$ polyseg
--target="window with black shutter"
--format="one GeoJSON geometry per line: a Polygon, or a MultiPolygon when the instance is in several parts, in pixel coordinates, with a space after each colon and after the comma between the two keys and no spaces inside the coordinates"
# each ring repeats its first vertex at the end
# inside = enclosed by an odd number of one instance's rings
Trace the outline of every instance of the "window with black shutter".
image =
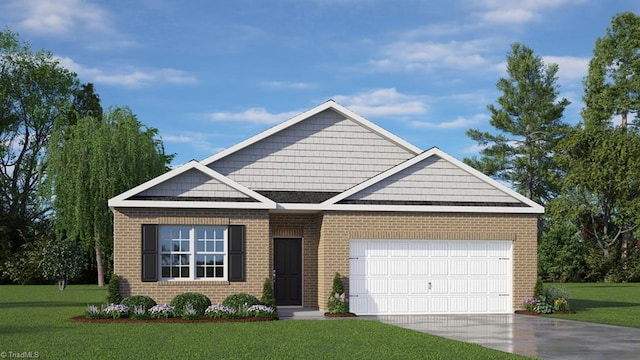
{"type": "Polygon", "coordinates": [[[153,282],[158,281],[158,225],[152,224],[144,224],[142,227],[142,282],[153,282]]]}
{"type": "Polygon", "coordinates": [[[229,228],[229,276],[228,280],[231,282],[240,282],[245,281],[245,225],[231,225],[229,228]]]}

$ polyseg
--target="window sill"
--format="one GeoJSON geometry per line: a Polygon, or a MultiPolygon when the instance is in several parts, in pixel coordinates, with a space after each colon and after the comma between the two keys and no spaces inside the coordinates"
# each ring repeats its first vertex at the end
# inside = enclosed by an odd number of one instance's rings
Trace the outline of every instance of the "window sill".
{"type": "Polygon", "coordinates": [[[226,286],[230,285],[230,282],[226,280],[222,281],[218,280],[160,280],[156,283],[161,286],[182,286],[187,285],[210,286],[226,286]]]}

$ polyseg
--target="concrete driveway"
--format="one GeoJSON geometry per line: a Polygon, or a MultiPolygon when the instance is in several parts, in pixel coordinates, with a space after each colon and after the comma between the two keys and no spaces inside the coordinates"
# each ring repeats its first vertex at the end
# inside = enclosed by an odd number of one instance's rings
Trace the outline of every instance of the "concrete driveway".
{"type": "Polygon", "coordinates": [[[490,348],[507,352],[546,359],[640,359],[640,329],[524,315],[506,314],[504,315],[435,315],[401,316],[365,316],[359,317],[378,320],[384,323],[448,338],[477,344],[490,348]]]}

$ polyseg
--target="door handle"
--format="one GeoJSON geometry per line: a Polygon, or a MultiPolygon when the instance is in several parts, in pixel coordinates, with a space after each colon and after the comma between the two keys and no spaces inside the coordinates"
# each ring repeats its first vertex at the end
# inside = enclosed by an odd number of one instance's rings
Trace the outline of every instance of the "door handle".
{"type": "Polygon", "coordinates": [[[428,290],[431,290],[432,288],[432,283],[430,282],[428,282],[428,290]]]}
{"type": "Polygon", "coordinates": [[[276,271],[274,268],[272,271],[272,279],[274,283],[276,279],[276,271]]]}

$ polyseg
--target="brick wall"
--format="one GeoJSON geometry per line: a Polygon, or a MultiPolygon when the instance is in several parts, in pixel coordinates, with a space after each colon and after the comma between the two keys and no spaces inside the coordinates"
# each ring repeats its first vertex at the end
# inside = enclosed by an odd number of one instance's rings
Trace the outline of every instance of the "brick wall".
{"type": "Polygon", "coordinates": [[[320,241],[318,247],[318,302],[322,310],[325,306],[325,301],[331,290],[333,276],[337,271],[343,276],[345,288],[348,288],[349,264],[349,239],[445,240],[513,240],[513,296],[514,308],[518,308],[521,298],[532,295],[537,276],[537,216],[529,214],[516,215],[508,214],[456,214],[360,212],[326,212],[323,217],[320,241]]]}
{"type": "Polygon", "coordinates": [[[242,292],[251,294],[259,298],[261,297],[264,279],[270,276],[269,219],[268,211],[264,210],[169,209],[119,208],[114,211],[114,271],[121,278],[120,291],[123,296],[138,295],[151,296],[157,303],[168,303],[175,295],[185,292],[200,292],[208,296],[213,303],[220,302],[228,295],[242,292]],[[141,224],[180,225],[246,225],[246,251],[245,255],[246,281],[242,282],[197,281],[175,281],[141,282],[141,228],[141,224]]]}

